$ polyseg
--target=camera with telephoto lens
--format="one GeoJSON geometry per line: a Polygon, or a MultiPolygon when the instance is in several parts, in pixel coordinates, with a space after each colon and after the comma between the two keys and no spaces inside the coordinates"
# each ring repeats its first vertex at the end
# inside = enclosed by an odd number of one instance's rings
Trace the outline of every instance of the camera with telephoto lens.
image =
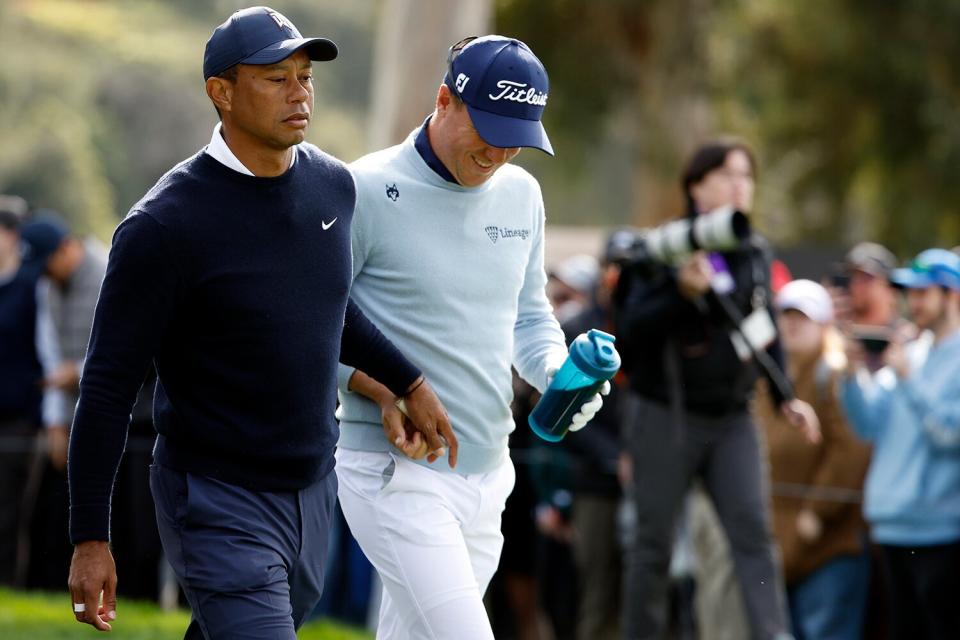
{"type": "Polygon", "coordinates": [[[676,267],[696,251],[726,251],[738,248],[750,237],[751,229],[747,215],[728,205],[695,217],[675,220],[648,230],[636,232],[630,240],[621,241],[614,260],[625,266],[639,266],[657,263],[676,267]]]}

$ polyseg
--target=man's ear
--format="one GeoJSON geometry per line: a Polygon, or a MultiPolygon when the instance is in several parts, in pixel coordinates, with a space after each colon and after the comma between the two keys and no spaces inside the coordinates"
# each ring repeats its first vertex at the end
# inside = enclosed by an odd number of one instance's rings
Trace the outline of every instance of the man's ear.
{"type": "Polygon", "coordinates": [[[443,82],[439,87],[436,98],[435,109],[438,114],[442,114],[447,110],[453,107],[454,98],[448,86],[443,82]]]}
{"type": "Polygon", "coordinates": [[[221,112],[227,112],[231,111],[232,105],[233,82],[227,79],[219,77],[212,77],[207,79],[206,84],[206,92],[216,108],[221,112]]]}

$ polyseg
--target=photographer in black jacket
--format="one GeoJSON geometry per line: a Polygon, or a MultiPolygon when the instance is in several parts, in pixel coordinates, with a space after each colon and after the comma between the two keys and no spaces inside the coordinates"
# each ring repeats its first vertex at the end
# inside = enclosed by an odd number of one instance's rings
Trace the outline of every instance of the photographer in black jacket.
{"type": "MultiPolygon", "coordinates": [[[[770,366],[775,398],[793,425],[805,429],[812,440],[818,437],[817,419],[810,406],[794,398],[789,384],[782,379],[783,357],[771,316],[770,255],[765,243],[754,235],[738,249],[716,253],[697,252],[675,268],[657,264],[634,265],[624,271],[618,292],[617,336],[631,390],[631,405],[626,411],[625,444],[632,466],[627,489],[636,507],[636,524],[628,539],[625,564],[625,636],[630,639],[660,637],[665,631],[667,607],[667,575],[676,523],[692,480],[699,476],[712,500],[728,538],[753,638],[769,639],[788,632],[782,586],[770,525],[768,483],[757,432],[747,406],[760,371],[756,359],[761,358],[770,366]]],[[[755,164],[751,151],[741,142],[724,140],[703,146],[694,154],[682,178],[690,218],[725,206],[749,212],[753,196],[755,164]]]]}

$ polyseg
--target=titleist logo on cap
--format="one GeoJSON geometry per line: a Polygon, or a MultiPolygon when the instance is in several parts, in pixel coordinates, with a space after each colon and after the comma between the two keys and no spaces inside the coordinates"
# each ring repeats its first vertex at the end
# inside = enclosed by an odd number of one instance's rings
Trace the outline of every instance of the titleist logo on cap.
{"type": "Polygon", "coordinates": [[[528,87],[527,83],[522,83],[506,80],[501,80],[496,83],[496,87],[502,91],[495,95],[492,93],[488,95],[491,100],[497,101],[501,99],[511,101],[539,106],[545,106],[548,98],[547,94],[539,91],[533,87],[528,87]]]}

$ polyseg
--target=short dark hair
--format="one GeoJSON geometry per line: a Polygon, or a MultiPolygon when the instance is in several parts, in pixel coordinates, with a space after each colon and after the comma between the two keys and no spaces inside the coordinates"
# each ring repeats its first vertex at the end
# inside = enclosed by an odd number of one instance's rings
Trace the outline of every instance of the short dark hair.
{"type": "Polygon", "coordinates": [[[15,231],[19,229],[23,221],[29,210],[28,202],[19,196],[0,194],[0,227],[10,231],[15,231]]]}
{"type": "MultiPolygon", "coordinates": [[[[216,76],[215,77],[221,78],[233,83],[237,81],[239,73],[239,63],[228,68],[216,76]]],[[[222,120],[222,116],[218,108],[214,105],[216,111],[219,118],[222,120]]]]}
{"type": "Polygon", "coordinates": [[[704,179],[706,175],[724,165],[729,154],[736,150],[742,151],[748,158],[752,172],[756,177],[757,169],[755,156],[752,150],[745,141],[734,137],[723,137],[700,146],[688,162],[682,176],[682,185],[688,216],[696,213],[695,204],[691,192],[691,187],[704,179]]]}
{"type": "Polygon", "coordinates": [[[0,229],[3,229],[7,231],[18,231],[21,225],[21,221],[14,213],[4,210],[0,210],[0,229]]]}

